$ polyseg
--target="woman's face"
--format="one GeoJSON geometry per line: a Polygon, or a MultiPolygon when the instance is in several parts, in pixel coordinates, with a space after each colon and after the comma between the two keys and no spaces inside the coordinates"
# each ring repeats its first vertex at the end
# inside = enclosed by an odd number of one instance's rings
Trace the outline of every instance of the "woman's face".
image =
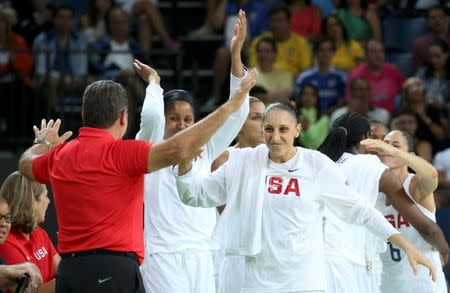
{"type": "Polygon", "coordinates": [[[265,116],[263,121],[265,142],[270,152],[270,156],[273,158],[283,157],[284,155],[288,154],[289,150],[293,147],[294,141],[299,136],[301,128],[294,118],[289,113],[284,110],[278,109],[274,109],[265,116]]]}
{"type": "Polygon", "coordinates": [[[300,97],[300,101],[301,105],[305,108],[312,108],[316,106],[317,102],[317,97],[315,92],[314,89],[309,86],[307,86],[303,89],[302,94],[300,97]]]}
{"type": "Polygon", "coordinates": [[[329,16],[326,22],[326,31],[329,37],[334,40],[342,40],[343,38],[343,29],[336,17],[332,16],[329,16]]]}
{"type": "Polygon", "coordinates": [[[261,67],[268,66],[272,66],[274,63],[276,59],[276,52],[271,43],[270,43],[263,41],[261,42],[260,42],[257,48],[257,59],[258,63],[261,67]]]}
{"type": "Polygon", "coordinates": [[[258,145],[264,143],[263,128],[262,119],[265,109],[265,105],[261,102],[254,102],[251,106],[249,114],[239,134],[239,138],[252,143],[252,145],[258,145]]]}
{"type": "Polygon", "coordinates": [[[48,197],[48,193],[47,189],[45,185],[43,185],[43,190],[41,194],[39,196],[36,202],[36,211],[37,223],[39,224],[44,222],[45,221],[45,217],[46,211],[50,202],[49,198],[48,197]]]}
{"type": "Polygon", "coordinates": [[[436,69],[440,69],[445,68],[446,63],[448,58],[448,53],[444,52],[441,48],[441,47],[434,45],[429,48],[429,52],[430,62],[433,68],[436,69]]]}
{"type": "Polygon", "coordinates": [[[0,245],[3,244],[7,237],[11,227],[11,223],[7,223],[4,217],[10,215],[10,210],[8,205],[6,201],[2,199],[0,202],[0,245]]]}
{"type": "Polygon", "coordinates": [[[166,139],[171,137],[182,130],[194,124],[194,112],[191,106],[188,102],[184,101],[177,101],[172,104],[171,103],[165,113],[165,137],[166,139]]]}
{"type": "MultiPolygon", "coordinates": [[[[394,130],[387,134],[384,139],[385,142],[394,147],[406,152],[408,151],[408,148],[406,139],[400,131],[396,130],[394,130]]],[[[391,169],[396,169],[400,167],[404,167],[402,166],[406,165],[399,160],[389,155],[382,155],[381,158],[382,162],[386,165],[391,169]]]]}

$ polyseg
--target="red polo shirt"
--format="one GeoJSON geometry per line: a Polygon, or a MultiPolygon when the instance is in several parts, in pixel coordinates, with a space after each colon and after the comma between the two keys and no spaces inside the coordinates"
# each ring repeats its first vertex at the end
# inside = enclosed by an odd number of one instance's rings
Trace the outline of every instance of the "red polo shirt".
{"type": "Polygon", "coordinates": [[[38,227],[30,234],[29,241],[20,231],[12,228],[5,242],[0,247],[0,255],[9,265],[14,264],[28,262],[34,263],[40,270],[44,283],[51,281],[55,276],[55,270],[53,258],[57,253],[47,233],[42,228],[38,227]]]}
{"type": "Polygon", "coordinates": [[[132,140],[117,140],[104,130],[87,127],[81,127],[77,138],[61,145],[35,159],[32,166],[33,174],[38,182],[51,185],[53,192],[58,224],[58,249],[60,253],[76,252],[97,249],[134,252],[138,255],[139,262],[142,262],[144,249],[143,238],[143,175],[148,172],[147,157],[152,144],[147,142],[132,140]]]}

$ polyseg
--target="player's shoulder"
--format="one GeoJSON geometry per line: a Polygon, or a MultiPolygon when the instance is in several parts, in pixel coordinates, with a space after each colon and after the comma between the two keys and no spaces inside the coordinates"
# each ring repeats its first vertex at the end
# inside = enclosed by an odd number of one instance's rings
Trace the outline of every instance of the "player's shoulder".
{"type": "Polygon", "coordinates": [[[357,154],[348,159],[348,163],[361,166],[365,168],[370,168],[377,165],[381,164],[381,161],[378,156],[371,154],[357,154]]]}

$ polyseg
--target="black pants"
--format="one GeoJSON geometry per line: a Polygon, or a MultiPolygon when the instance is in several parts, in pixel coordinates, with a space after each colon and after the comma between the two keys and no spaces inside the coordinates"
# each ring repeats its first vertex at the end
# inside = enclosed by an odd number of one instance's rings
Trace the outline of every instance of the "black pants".
{"type": "Polygon", "coordinates": [[[145,291],[137,260],[135,257],[120,255],[112,255],[103,254],[99,255],[63,256],[62,260],[59,265],[56,276],[56,293],[73,293],[77,292],[84,293],[107,293],[144,293],[145,291]]]}

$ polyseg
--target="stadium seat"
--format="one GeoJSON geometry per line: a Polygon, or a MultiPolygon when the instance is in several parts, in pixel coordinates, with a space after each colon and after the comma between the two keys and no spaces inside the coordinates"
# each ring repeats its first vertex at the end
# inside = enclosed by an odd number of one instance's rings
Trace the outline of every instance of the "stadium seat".
{"type": "Polygon", "coordinates": [[[417,36],[424,34],[427,30],[426,19],[421,17],[419,18],[401,18],[391,17],[385,19],[383,23],[383,41],[384,45],[387,50],[395,50],[399,52],[409,52],[411,49],[414,41],[417,36]]]}

